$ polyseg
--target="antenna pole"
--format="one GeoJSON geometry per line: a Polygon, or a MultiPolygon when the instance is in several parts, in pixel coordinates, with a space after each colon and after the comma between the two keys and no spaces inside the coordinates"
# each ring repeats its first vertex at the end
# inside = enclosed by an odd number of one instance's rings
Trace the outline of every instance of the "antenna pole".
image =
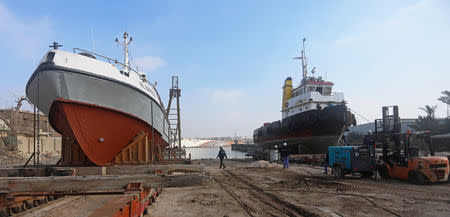
{"type": "Polygon", "coordinates": [[[302,62],[302,68],[303,76],[303,80],[306,81],[307,77],[307,65],[305,51],[305,44],[304,46],[306,39],[307,38],[303,38],[302,42],[303,44],[303,48],[301,54],[303,55],[301,56],[302,62]]]}
{"type": "Polygon", "coordinates": [[[128,41],[128,36],[127,32],[124,32],[123,39],[125,40],[122,42],[118,42],[120,41],[116,38],[115,42],[124,47],[124,69],[121,71],[125,71],[125,68],[128,71],[130,67],[128,57],[128,46],[133,40],[132,36],[128,41]]]}

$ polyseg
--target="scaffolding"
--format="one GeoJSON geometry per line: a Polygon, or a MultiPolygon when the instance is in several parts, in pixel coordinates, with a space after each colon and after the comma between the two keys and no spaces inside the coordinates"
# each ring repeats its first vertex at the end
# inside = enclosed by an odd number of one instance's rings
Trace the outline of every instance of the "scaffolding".
{"type": "Polygon", "coordinates": [[[170,125],[170,134],[172,138],[170,140],[170,149],[174,151],[176,156],[180,158],[182,154],[181,137],[181,132],[180,109],[180,96],[181,91],[178,84],[178,76],[172,76],[172,88],[170,89],[168,106],[167,107],[166,113],[168,117],[170,125]],[[172,101],[175,97],[176,100],[176,104],[172,105],[172,101]]]}

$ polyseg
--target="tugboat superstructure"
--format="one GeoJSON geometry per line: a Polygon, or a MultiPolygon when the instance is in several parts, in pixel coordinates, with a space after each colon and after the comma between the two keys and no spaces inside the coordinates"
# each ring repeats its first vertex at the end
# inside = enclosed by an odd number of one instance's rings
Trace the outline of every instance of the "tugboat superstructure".
{"type": "Polygon", "coordinates": [[[300,59],[302,64],[302,79],[298,87],[294,88],[291,76],[285,79],[283,90],[282,107],[281,109],[282,117],[281,121],[277,121],[270,123],[266,123],[261,127],[254,131],[254,139],[255,143],[268,147],[281,143],[286,142],[290,145],[293,152],[310,153],[324,153],[329,145],[336,145],[341,137],[343,132],[352,124],[356,124],[354,116],[348,109],[346,105],[343,93],[333,92],[334,83],[324,80],[320,77],[314,77],[316,68],[314,67],[311,71],[312,76],[308,76],[307,63],[304,44],[306,39],[303,39],[303,48],[300,56],[293,59],[300,59]]]}

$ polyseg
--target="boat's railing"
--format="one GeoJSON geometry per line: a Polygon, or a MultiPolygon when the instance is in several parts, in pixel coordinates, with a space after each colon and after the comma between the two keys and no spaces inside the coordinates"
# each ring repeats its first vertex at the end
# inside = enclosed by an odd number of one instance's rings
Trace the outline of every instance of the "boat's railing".
{"type": "Polygon", "coordinates": [[[153,87],[154,91],[156,94],[160,103],[160,106],[163,111],[165,111],[162,101],[159,94],[156,90],[156,83],[153,84],[149,82],[144,74],[141,74],[135,70],[128,66],[120,62],[116,59],[114,59],[95,53],[94,52],[78,48],[73,48],[73,52],[78,54],[77,51],[79,51],[87,53],[95,56],[100,57],[107,60],[110,64],[116,64],[128,69],[130,71],[135,73],[139,76],[142,81],[153,87]]]}
{"type": "Polygon", "coordinates": [[[73,48],[74,53],[78,53],[75,51],[80,51],[96,56],[100,57],[107,60],[110,64],[116,64],[122,66],[123,68],[127,68],[128,70],[133,72],[137,74],[142,80],[145,80],[151,85],[146,79],[145,76],[146,75],[141,74],[132,68],[127,65],[124,64],[120,62],[116,59],[114,59],[98,54],[91,51],[86,50],[78,48],[73,48]]]}

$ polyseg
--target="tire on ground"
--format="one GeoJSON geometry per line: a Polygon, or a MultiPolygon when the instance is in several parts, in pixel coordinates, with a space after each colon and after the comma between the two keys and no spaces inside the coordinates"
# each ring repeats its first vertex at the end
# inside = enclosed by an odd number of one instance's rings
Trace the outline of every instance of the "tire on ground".
{"type": "Polygon", "coordinates": [[[334,173],[334,177],[337,178],[342,178],[344,177],[344,173],[343,169],[340,165],[336,164],[333,167],[334,173]]]}

